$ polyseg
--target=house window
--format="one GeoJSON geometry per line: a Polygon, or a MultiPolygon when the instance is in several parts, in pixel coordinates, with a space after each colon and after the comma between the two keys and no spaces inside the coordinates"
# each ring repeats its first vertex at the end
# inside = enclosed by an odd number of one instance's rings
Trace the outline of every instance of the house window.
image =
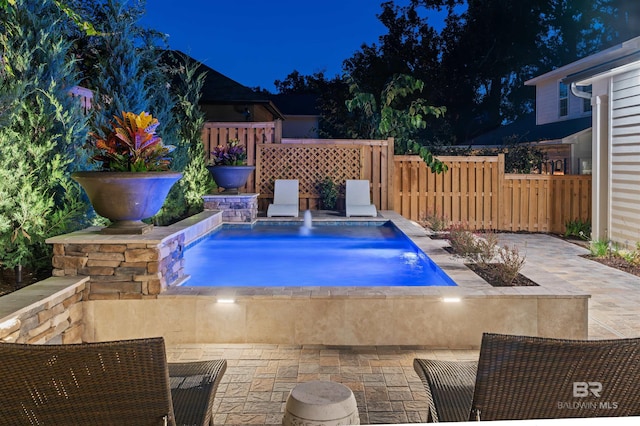
{"type": "Polygon", "coordinates": [[[559,116],[564,117],[568,115],[568,92],[567,87],[568,86],[561,82],[559,84],[559,116]]]}

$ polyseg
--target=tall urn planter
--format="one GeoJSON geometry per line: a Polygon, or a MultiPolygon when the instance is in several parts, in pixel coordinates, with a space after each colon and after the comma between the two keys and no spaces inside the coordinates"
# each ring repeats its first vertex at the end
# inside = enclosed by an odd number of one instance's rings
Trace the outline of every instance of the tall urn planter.
{"type": "Polygon", "coordinates": [[[78,182],[84,189],[95,210],[99,215],[110,219],[113,223],[100,232],[108,234],[142,234],[151,230],[153,226],[145,223],[141,220],[155,215],[161,208],[172,186],[182,177],[182,173],[165,171],[153,172],[116,172],[90,171],[73,173],[72,178],[78,182]]]}

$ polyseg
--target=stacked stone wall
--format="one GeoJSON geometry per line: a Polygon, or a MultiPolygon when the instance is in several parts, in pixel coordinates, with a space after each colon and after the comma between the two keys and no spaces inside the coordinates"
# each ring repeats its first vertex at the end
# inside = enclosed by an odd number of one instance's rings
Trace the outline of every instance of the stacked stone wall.
{"type": "Polygon", "coordinates": [[[58,344],[81,343],[84,325],[83,316],[83,304],[86,279],[50,278],[3,296],[0,311],[0,341],[14,343],[43,344],[58,344]]]}
{"type": "Polygon", "coordinates": [[[53,243],[54,255],[52,261],[54,276],[88,276],[89,280],[86,287],[86,300],[117,299],[135,299],[154,298],[183,275],[184,262],[182,254],[184,246],[184,234],[179,234],[162,242],[143,243],[139,242],[123,243],[53,243]]]}

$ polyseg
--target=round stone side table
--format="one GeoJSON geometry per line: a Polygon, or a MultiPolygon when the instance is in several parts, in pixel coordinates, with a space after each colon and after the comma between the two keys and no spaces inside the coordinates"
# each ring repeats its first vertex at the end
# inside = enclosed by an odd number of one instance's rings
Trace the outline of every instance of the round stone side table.
{"type": "Polygon", "coordinates": [[[286,402],[283,426],[321,426],[356,425],[360,424],[356,401],[352,391],[348,387],[336,382],[324,381],[312,381],[297,385],[292,390],[286,402]]]}

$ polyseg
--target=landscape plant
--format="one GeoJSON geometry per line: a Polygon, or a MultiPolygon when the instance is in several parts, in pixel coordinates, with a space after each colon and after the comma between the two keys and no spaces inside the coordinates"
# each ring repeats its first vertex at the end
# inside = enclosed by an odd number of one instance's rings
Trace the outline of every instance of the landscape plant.
{"type": "Polygon", "coordinates": [[[444,231],[449,227],[449,221],[446,216],[437,213],[437,212],[433,213],[429,212],[420,221],[423,226],[430,229],[435,232],[439,232],[444,231]]]}
{"type": "Polygon", "coordinates": [[[588,220],[584,221],[578,218],[573,220],[569,220],[565,222],[565,230],[564,237],[577,237],[584,240],[589,240],[591,233],[591,225],[588,220]]]}
{"type": "Polygon", "coordinates": [[[603,257],[611,255],[611,248],[610,241],[602,239],[598,239],[590,241],[589,249],[592,256],[597,257],[603,257]]]}
{"type": "MultiPolygon", "coordinates": [[[[172,88],[177,100],[174,109],[176,120],[178,124],[178,137],[188,148],[187,156],[188,162],[183,169],[183,178],[174,186],[169,194],[166,205],[176,198],[176,192],[183,193],[187,209],[185,213],[189,215],[203,210],[203,195],[207,194],[214,185],[211,175],[206,167],[206,155],[202,138],[202,128],[206,119],[198,104],[202,93],[202,88],[204,83],[205,73],[200,71],[197,65],[193,63],[184,56],[173,57],[174,61],[169,62],[169,72],[175,76],[172,88]]],[[[165,211],[165,206],[158,215],[161,216],[165,211]]]]}
{"type": "Polygon", "coordinates": [[[505,245],[498,250],[499,267],[497,268],[498,272],[496,275],[496,279],[501,285],[508,286],[513,282],[520,272],[526,261],[526,256],[521,255],[517,247],[512,247],[505,245]]]}
{"type": "Polygon", "coordinates": [[[470,231],[468,229],[466,225],[462,223],[456,223],[450,226],[448,238],[452,250],[455,256],[466,258],[473,258],[479,253],[479,248],[476,243],[475,235],[470,231]]]}
{"type": "Polygon", "coordinates": [[[112,121],[98,133],[90,133],[94,141],[92,148],[97,152],[90,159],[101,164],[102,170],[120,172],[135,172],[168,171],[171,161],[169,154],[176,147],[169,145],[164,145],[161,138],[156,134],[156,130],[160,123],[150,114],[144,111],[138,114],[122,111],[122,117],[114,116],[112,121]]]}
{"type": "Polygon", "coordinates": [[[463,224],[454,224],[449,231],[449,240],[454,256],[464,259],[468,263],[474,265],[482,276],[493,285],[502,286],[511,286],[526,262],[526,257],[520,254],[517,248],[506,245],[499,247],[497,234],[489,230],[477,235],[466,229],[463,224]]]}
{"type": "Polygon", "coordinates": [[[362,91],[356,81],[352,79],[349,88],[352,98],[346,101],[346,106],[351,113],[358,113],[362,115],[361,126],[352,133],[351,137],[360,137],[368,139],[384,139],[393,137],[395,153],[400,154],[414,153],[419,154],[433,173],[440,173],[446,171],[448,167],[435,157],[428,148],[417,142],[417,133],[427,125],[426,116],[441,117],[445,112],[447,108],[430,106],[425,100],[416,96],[424,89],[424,82],[406,74],[395,74],[387,82],[379,96],[362,91]]]}
{"type": "Polygon", "coordinates": [[[219,145],[215,147],[213,151],[211,151],[209,165],[214,166],[237,166],[246,165],[247,159],[247,155],[244,146],[240,145],[238,139],[230,139],[226,145],[219,145]]]}
{"type": "Polygon", "coordinates": [[[339,189],[338,185],[334,182],[332,178],[327,176],[316,184],[316,189],[318,192],[320,199],[320,205],[322,209],[331,210],[335,210],[339,193],[339,189]]]}
{"type": "Polygon", "coordinates": [[[50,1],[17,0],[14,6],[0,11],[0,49],[3,67],[0,71],[0,226],[0,268],[19,268],[25,266],[33,270],[50,264],[51,248],[44,242],[48,237],[80,228],[85,225],[89,206],[83,200],[80,189],[69,177],[74,168],[86,166],[85,157],[75,155],[87,136],[86,120],[79,101],[69,96],[69,88],[77,84],[79,76],[70,52],[70,44],[63,35],[67,17],[50,1]]]}

